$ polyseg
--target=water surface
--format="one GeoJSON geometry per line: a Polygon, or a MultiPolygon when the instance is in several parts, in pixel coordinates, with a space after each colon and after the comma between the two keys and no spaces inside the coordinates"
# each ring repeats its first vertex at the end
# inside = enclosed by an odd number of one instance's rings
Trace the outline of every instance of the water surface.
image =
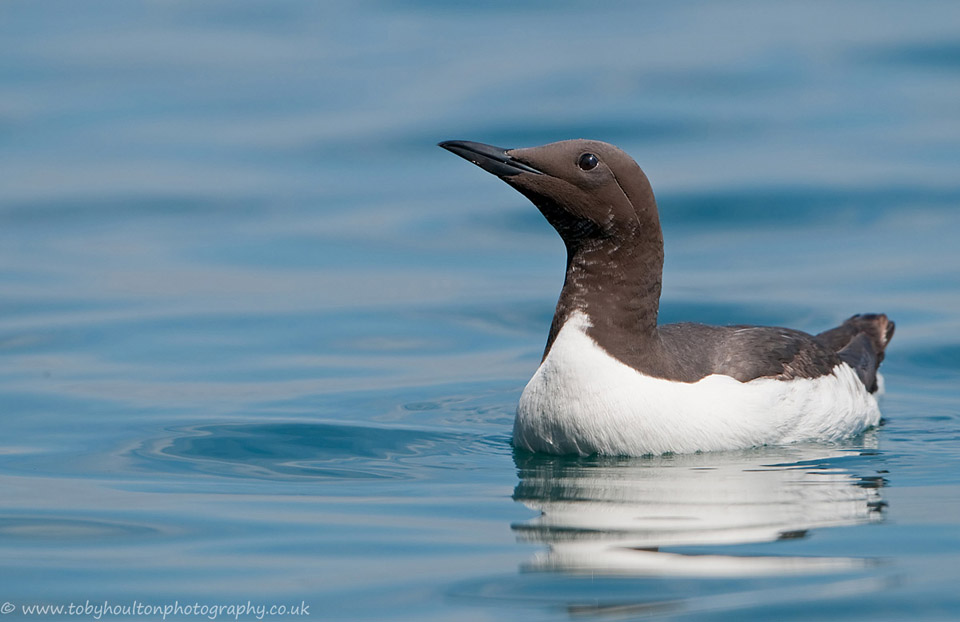
{"type": "Polygon", "coordinates": [[[22,605],[96,602],[309,604],[312,620],[688,619],[709,620],[953,620],[960,605],[960,331],[960,114],[960,13],[951,3],[760,3],[453,5],[446,3],[97,3],[7,3],[0,11],[0,602],[22,605]],[[563,245],[532,206],[509,188],[434,146],[445,138],[524,146],[573,137],[608,139],[634,155],[655,185],[667,241],[662,320],[775,324],[819,332],[855,312],[886,311],[899,325],[886,362],[885,426],[847,443],[646,459],[560,458],[513,453],[509,439],[515,403],[539,359],[562,277],[563,245]]]}

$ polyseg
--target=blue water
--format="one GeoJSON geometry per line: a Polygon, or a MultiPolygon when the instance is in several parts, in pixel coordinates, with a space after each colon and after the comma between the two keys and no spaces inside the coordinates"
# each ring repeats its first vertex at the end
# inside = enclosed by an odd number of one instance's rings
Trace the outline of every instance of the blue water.
{"type": "MultiPolygon", "coordinates": [[[[960,6],[955,3],[496,3],[134,2],[8,2],[0,6],[0,601],[10,619],[65,619],[67,615],[23,613],[30,604],[306,605],[313,620],[955,620],[960,603],[960,244],[960,6]],[[564,269],[563,245],[533,207],[501,182],[434,146],[447,138],[523,147],[576,136],[609,140],[635,156],[655,185],[667,241],[662,320],[776,324],[819,332],[855,312],[886,311],[899,326],[886,360],[885,426],[846,443],[649,459],[569,459],[513,454],[508,441],[516,398],[537,366],[564,269]]],[[[102,619],[161,619],[123,614],[102,619]]],[[[166,619],[205,619],[179,612],[166,619]]]]}

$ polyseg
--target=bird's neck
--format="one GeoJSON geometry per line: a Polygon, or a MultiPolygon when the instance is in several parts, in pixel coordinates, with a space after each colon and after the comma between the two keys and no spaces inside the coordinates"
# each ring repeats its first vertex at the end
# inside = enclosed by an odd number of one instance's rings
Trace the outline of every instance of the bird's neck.
{"type": "Polygon", "coordinates": [[[609,238],[568,245],[567,270],[544,355],[545,358],[564,323],[575,313],[580,312],[586,315],[591,325],[587,332],[602,346],[626,337],[628,343],[640,346],[656,333],[663,264],[663,245],[662,236],[658,227],[642,239],[638,237],[625,240],[609,238]]]}

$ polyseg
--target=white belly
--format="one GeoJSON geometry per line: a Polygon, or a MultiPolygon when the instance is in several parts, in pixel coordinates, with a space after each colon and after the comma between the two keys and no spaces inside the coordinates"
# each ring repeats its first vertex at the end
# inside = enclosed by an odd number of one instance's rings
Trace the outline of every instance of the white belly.
{"type": "Polygon", "coordinates": [[[577,312],[563,325],[548,355],[526,387],[519,401],[513,435],[516,448],[556,454],[580,454],[637,455],[723,450],[800,441],[831,441],[854,435],[879,422],[880,414],[875,397],[867,392],[851,367],[842,362],[830,374],[814,379],[778,380],[766,377],[743,383],[724,375],[711,375],[691,384],[646,376],[610,356],[585,333],[590,324],[586,316],[577,312]]]}

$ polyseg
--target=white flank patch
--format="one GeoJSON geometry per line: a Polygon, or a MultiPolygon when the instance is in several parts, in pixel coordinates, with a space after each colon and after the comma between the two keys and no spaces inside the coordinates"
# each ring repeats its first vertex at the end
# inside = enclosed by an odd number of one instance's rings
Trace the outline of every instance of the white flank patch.
{"type": "Polygon", "coordinates": [[[638,455],[724,450],[801,441],[831,441],[854,435],[879,422],[880,414],[875,397],[867,391],[852,368],[843,362],[829,374],[815,379],[779,380],[765,377],[744,383],[724,375],[711,375],[691,384],[646,376],[612,357],[585,333],[590,324],[586,315],[578,312],[570,317],[557,336],[548,355],[526,387],[519,401],[513,435],[515,446],[526,450],[558,454],[638,455]]]}

